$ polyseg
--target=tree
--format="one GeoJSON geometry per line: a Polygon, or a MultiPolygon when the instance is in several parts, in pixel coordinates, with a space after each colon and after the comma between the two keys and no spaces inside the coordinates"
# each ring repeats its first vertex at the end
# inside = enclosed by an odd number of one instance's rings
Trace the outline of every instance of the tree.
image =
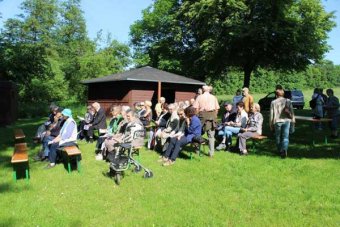
{"type": "Polygon", "coordinates": [[[322,60],[324,54],[329,48],[326,42],[328,32],[334,27],[333,13],[326,13],[319,0],[284,0],[280,1],[262,0],[185,0],[181,1],[159,0],[154,2],[154,7],[144,12],[142,21],[137,21],[131,29],[132,41],[136,49],[148,54],[152,63],[159,58],[163,58],[166,53],[173,53],[169,58],[180,60],[181,71],[186,71],[184,65],[190,66],[197,69],[202,78],[221,75],[231,66],[241,68],[244,72],[244,86],[249,86],[251,73],[258,67],[285,70],[303,70],[310,64],[322,60]],[[166,13],[157,13],[157,6],[162,2],[171,3],[166,13]],[[166,30],[155,31],[151,28],[159,27],[165,20],[166,30]],[[175,43],[169,42],[169,35],[180,41],[175,43]],[[156,57],[151,55],[154,48],[157,47],[156,57]],[[159,20],[149,20],[154,17],[159,20]]]}

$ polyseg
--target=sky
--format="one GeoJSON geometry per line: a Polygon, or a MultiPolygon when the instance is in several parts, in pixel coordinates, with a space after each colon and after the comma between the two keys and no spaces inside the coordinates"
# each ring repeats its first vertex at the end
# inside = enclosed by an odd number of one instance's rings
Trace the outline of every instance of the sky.
{"type": "MultiPolygon", "coordinates": [[[[129,32],[130,26],[135,21],[141,18],[142,14],[141,11],[152,4],[153,0],[82,0],[82,9],[84,12],[88,33],[90,38],[95,38],[98,31],[102,30],[104,35],[110,32],[113,38],[121,42],[128,44],[129,40],[129,32]]],[[[335,64],[340,65],[340,0],[323,0],[323,3],[327,12],[335,11],[336,21],[337,25],[329,34],[328,44],[332,46],[332,50],[325,54],[325,58],[332,61],[335,64]]],[[[0,0],[0,11],[2,14],[2,18],[0,18],[0,28],[2,28],[3,23],[6,19],[11,18],[20,13],[19,7],[22,0],[0,0]]]]}

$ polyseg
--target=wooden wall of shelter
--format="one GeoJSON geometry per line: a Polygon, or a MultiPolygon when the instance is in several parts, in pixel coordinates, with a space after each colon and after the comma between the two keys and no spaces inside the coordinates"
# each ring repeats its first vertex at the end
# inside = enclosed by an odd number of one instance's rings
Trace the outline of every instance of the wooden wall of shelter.
{"type": "Polygon", "coordinates": [[[18,100],[18,96],[17,89],[14,83],[10,82],[11,81],[0,80],[0,104],[1,108],[0,115],[0,126],[8,125],[13,123],[15,122],[17,118],[18,100]]]}
{"type": "MultiPolygon", "coordinates": [[[[112,82],[108,82],[96,83],[88,84],[88,104],[95,102],[99,102],[106,111],[107,115],[111,106],[116,105],[127,105],[132,107],[135,102],[141,102],[147,100],[152,101],[154,107],[157,102],[158,87],[158,83],[154,82],[136,81],[114,81],[112,82]]],[[[169,83],[161,83],[161,96],[165,97],[167,103],[170,103],[188,100],[195,97],[196,92],[202,85],[181,84],[169,83]]]]}

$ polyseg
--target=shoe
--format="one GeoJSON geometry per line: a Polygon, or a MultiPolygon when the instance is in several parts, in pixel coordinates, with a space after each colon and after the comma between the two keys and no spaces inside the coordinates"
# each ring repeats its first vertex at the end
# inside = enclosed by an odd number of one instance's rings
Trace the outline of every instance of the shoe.
{"type": "Polygon", "coordinates": [[[95,159],[99,161],[103,160],[103,155],[100,153],[96,155],[95,159]]]}
{"type": "Polygon", "coordinates": [[[50,163],[45,167],[43,168],[46,169],[50,169],[55,167],[57,165],[50,163]]]}
{"type": "Polygon", "coordinates": [[[240,155],[243,156],[247,156],[248,154],[247,150],[244,150],[240,152],[240,155]]]}
{"type": "Polygon", "coordinates": [[[223,143],[219,144],[216,148],[216,150],[222,150],[226,149],[226,145],[223,143]]]}
{"type": "Polygon", "coordinates": [[[161,157],[156,161],[161,163],[162,162],[167,162],[169,159],[165,157],[163,157],[161,156],[161,157]]]}
{"type": "Polygon", "coordinates": [[[169,166],[174,164],[175,162],[176,161],[169,160],[167,161],[164,163],[163,162],[163,166],[169,166]]]}
{"type": "Polygon", "coordinates": [[[94,142],[93,138],[90,138],[89,143],[93,143],[94,142]]]}
{"type": "Polygon", "coordinates": [[[286,158],[287,156],[287,151],[283,150],[282,150],[280,154],[282,159],[286,158]]]}

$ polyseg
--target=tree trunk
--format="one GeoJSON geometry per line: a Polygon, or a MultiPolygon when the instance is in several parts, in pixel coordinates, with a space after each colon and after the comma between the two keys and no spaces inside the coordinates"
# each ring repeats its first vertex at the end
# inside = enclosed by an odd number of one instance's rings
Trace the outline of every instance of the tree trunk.
{"type": "Polygon", "coordinates": [[[249,88],[250,84],[250,82],[251,72],[254,70],[252,69],[254,68],[250,67],[245,66],[244,69],[244,82],[243,87],[245,87],[249,88]]]}

